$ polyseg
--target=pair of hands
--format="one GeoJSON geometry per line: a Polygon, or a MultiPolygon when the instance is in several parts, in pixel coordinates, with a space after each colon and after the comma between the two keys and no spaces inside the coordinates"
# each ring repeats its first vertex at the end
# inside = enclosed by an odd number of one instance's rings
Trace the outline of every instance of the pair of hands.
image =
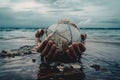
{"type": "MultiPolygon", "coordinates": [[[[47,58],[54,58],[58,55],[62,53],[61,52],[57,45],[52,41],[50,40],[46,40],[42,41],[42,43],[40,40],[40,36],[41,38],[44,33],[44,31],[40,29],[40,30],[37,31],[35,35],[36,39],[37,42],[41,42],[37,47],[36,48],[37,52],[41,52],[41,55],[46,57],[47,58]]],[[[65,49],[64,53],[67,55],[70,55],[68,56],[72,58],[71,59],[75,60],[78,56],[81,56],[82,52],[84,52],[86,49],[84,45],[84,43],[79,43],[81,42],[77,43],[79,42],[75,42],[71,44],[65,49]]],[[[81,36],[81,40],[85,40],[86,38],[86,34],[81,34],[80,38],[81,36]]]]}

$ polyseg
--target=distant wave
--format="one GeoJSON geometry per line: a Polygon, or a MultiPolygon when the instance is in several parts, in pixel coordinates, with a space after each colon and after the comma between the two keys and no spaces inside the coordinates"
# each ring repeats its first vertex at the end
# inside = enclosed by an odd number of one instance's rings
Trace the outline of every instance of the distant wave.
{"type": "MultiPolygon", "coordinates": [[[[40,28],[28,28],[24,27],[26,28],[21,27],[23,28],[19,27],[0,27],[0,31],[7,31],[20,30],[36,30],[40,28]]],[[[43,29],[42,27],[41,29],[43,29]]]]}
{"type": "Polygon", "coordinates": [[[107,43],[120,45],[120,41],[112,41],[108,40],[110,41],[106,40],[88,40],[85,42],[89,42],[102,43],[107,43]]]}
{"type": "Polygon", "coordinates": [[[91,30],[120,30],[120,28],[81,28],[79,29],[91,30]]]}
{"type": "Polygon", "coordinates": [[[19,37],[12,37],[8,38],[8,37],[3,36],[1,37],[0,38],[2,40],[8,40],[15,39],[19,39],[23,38],[21,39],[26,38],[27,40],[27,37],[21,37],[23,36],[19,37]]]}
{"type": "MultiPolygon", "coordinates": [[[[28,28],[29,27],[22,28],[24,27],[20,28],[22,27],[0,27],[0,31],[7,31],[20,30],[35,30],[40,29],[38,27],[28,28]]],[[[79,29],[86,30],[120,30],[120,28],[89,28],[87,27],[83,28],[83,27],[79,29]]],[[[43,29],[45,28],[40,28],[43,29]]]]}

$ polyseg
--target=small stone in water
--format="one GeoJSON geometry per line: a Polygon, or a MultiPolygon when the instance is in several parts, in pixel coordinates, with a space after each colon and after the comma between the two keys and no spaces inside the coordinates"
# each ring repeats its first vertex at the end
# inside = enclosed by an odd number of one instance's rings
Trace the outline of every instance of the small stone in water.
{"type": "Polygon", "coordinates": [[[106,68],[101,68],[101,71],[106,72],[109,70],[106,68]]]}
{"type": "Polygon", "coordinates": [[[3,53],[7,53],[8,52],[4,50],[0,51],[3,53]]]}
{"type": "Polygon", "coordinates": [[[97,71],[101,70],[100,69],[100,65],[96,64],[92,64],[92,65],[89,66],[93,68],[97,71]]]}
{"type": "Polygon", "coordinates": [[[32,59],[33,64],[36,60],[37,59],[32,59]]]}

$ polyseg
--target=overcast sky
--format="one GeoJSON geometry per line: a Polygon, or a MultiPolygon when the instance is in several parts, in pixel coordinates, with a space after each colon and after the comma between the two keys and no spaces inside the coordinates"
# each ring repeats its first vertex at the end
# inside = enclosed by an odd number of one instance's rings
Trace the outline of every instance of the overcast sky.
{"type": "Polygon", "coordinates": [[[15,27],[46,27],[58,21],[58,20],[66,18],[66,19],[70,19],[74,22],[80,27],[120,27],[120,0],[0,0],[0,26],[15,27]]]}

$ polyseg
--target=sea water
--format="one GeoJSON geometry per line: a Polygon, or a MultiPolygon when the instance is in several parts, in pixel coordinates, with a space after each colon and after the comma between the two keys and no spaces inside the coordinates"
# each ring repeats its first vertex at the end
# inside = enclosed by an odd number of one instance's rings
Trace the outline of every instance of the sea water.
{"type": "MultiPolygon", "coordinates": [[[[19,48],[20,46],[27,45],[34,45],[35,43],[35,32],[36,32],[38,28],[0,28],[0,50],[7,49],[19,48]]],[[[87,35],[87,41],[98,41],[102,42],[100,41],[109,42],[120,42],[120,28],[81,28],[80,31],[82,33],[86,33],[87,35]]]]}
{"type": "MultiPolygon", "coordinates": [[[[120,80],[120,58],[120,49],[119,51],[120,43],[120,28],[81,28],[80,31],[81,33],[85,33],[87,34],[86,49],[86,50],[82,56],[81,60],[80,58],[81,64],[81,65],[83,68],[82,70],[85,75],[84,79],[82,80],[120,80]],[[95,70],[95,69],[89,66],[93,65],[95,65],[93,64],[101,66],[99,70],[95,70]]],[[[0,80],[36,80],[39,73],[40,59],[40,54],[29,54],[31,55],[21,56],[17,56],[13,58],[0,58],[0,80]],[[35,59],[36,61],[34,64],[31,59],[35,59]]],[[[35,32],[36,32],[38,28],[1,28],[0,31],[0,50],[18,49],[20,47],[26,45],[35,45],[35,32]]]]}

